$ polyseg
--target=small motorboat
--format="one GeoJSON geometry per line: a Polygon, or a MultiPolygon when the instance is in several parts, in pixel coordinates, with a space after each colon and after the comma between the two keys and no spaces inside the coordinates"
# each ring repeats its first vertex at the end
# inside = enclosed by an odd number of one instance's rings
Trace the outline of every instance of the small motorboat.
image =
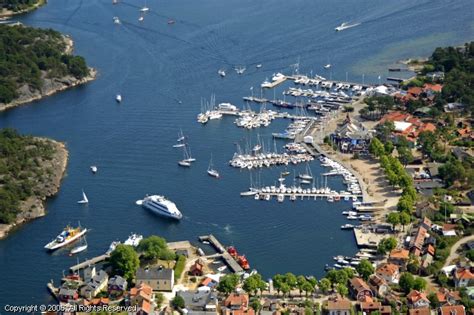
{"type": "Polygon", "coordinates": [[[122,96],[119,94],[117,94],[116,96],[116,100],[119,104],[122,100],[122,96]]]}
{"type": "Polygon", "coordinates": [[[97,166],[90,166],[90,169],[93,174],[96,174],[98,170],[97,166]]]}
{"type": "Polygon", "coordinates": [[[169,19],[167,23],[169,24],[167,25],[170,25],[175,24],[175,20],[169,19]]]}
{"type": "Polygon", "coordinates": [[[223,272],[226,268],[227,270],[227,266],[222,266],[216,269],[220,272],[223,272]]]}
{"type": "Polygon", "coordinates": [[[144,20],[144,17],[142,16],[140,16],[138,20],[139,22],[140,20],[140,22],[144,20]]]}
{"type": "Polygon", "coordinates": [[[70,256],[75,255],[73,254],[77,254],[87,249],[88,247],[88,245],[86,240],[84,237],[84,244],[78,246],[74,248],[70,251],[70,256]]]}
{"type": "Polygon", "coordinates": [[[326,70],[327,69],[331,68],[332,65],[331,64],[327,64],[323,66],[326,70]]]}
{"type": "Polygon", "coordinates": [[[262,64],[257,64],[256,67],[258,69],[260,69],[262,66],[262,64]]]}

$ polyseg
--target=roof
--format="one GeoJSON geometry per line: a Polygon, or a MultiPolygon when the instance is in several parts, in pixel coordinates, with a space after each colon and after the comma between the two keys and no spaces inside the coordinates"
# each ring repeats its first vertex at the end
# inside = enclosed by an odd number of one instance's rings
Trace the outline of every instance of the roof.
{"type": "Polygon", "coordinates": [[[462,268],[457,268],[454,275],[456,279],[461,280],[470,280],[474,279],[474,275],[469,268],[468,268],[460,267],[462,268]]]}
{"type": "Polygon", "coordinates": [[[148,285],[144,283],[140,283],[139,285],[135,287],[130,289],[130,295],[133,297],[139,295],[149,300],[151,300],[152,292],[153,292],[152,288],[148,285]]]}
{"type": "Polygon", "coordinates": [[[383,285],[386,285],[386,281],[382,278],[376,275],[377,274],[372,274],[369,278],[369,284],[378,288],[383,285]]]}
{"type": "Polygon", "coordinates": [[[413,308],[408,310],[408,315],[430,315],[431,313],[431,312],[430,308],[413,308]]]}
{"type": "Polygon", "coordinates": [[[109,285],[123,286],[127,284],[127,281],[122,277],[118,275],[117,275],[109,279],[109,285]]]}
{"type": "Polygon", "coordinates": [[[59,291],[59,295],[66,296],[74,296],[77,292],[77,290],[65,288],[61,287],[59,291]]]}
{"type": "Polygon", "coordinates": [[[435,250],[434,246],[430,244],[431,245],[428,245],[426,252],[432,256],[436,255],[435,254],[435,250]]]}
{"type": "Polygon", "coordinates": [[[413,304],[421,300],[425,301],[429,303],[429,299],[427,298],[426,294],[416,290],[412,290],[407,296],[407,300],[412,304],[413,304]]]}
{"type": "Polygon", "coordinates": [[[416,96],[420,95],[423,91],[423,89],[419,87],[412,87],[408,89],[407,92],[408,93],[413,95],[416,96]]]}
{"type": "Polygon", "coordinates": [[[393,249],[390,253],[389,258],[394,259],[401,259],[408,260],[409,258],[409,251],[405,249],[401,248],[397,248],[399,249],[393,249]]]}
{"type": "Polygon", "coordinates": [[[240,305],[245,307],[247,306],[249,301],[249,297],[248,294],[236,293],[231,293],[226,299],[224,303],[225,306],[236,305],[240,305]]]}
{"type": "Polygon", "coordinates": [[[364,290],[369,290],[370,292],[370,288],[368,285],[363,279],[358,277],[355,277],[350,280],[350,281],[352,288],[353,288],[358,292],[360,292],[364,290]]]}
{"type": "Polygon", "coordinates": [[[341,298],[337,298],[332,300],[331,299],[327,301],[327,309],[330,310],[350,310],[352,305],[350,301],[346,299],[341,298]]]}
{"type": "Polygon", "coordinates": [[[436,293],[437,298],[440,303],[445,303],[448,299],[452,299],[456,301],[462,300],[461,299],[460,292],[458,291],[450,291],[449,289],[441,287],[436,293]]]}
{"type": "Polygon", "coordinates": [[[183,298],[185,302],[186,309],[200,308],[204,311],[204,307],[211,302],[216,303],[217,299],[217,297],[215,293],[211,293],[210,291],[180,291],[176,293],[183,298]]]}
{"type": "Polygon", "coordinates": [[[400,121],[394,121],[394,130],[399,132],[403,132],[411,126],[412,124],[408,122],[400,121]]]}
{"type": "Polygon", "coordinates": [[[446,305],[441,307],[440,306],[440,311],[441,315],[466,315],[465,308],[463,305],[446,305]]]}
{"type": "Polygon", "coordinates": [[[171,269],[156,267],[152,267],[154,268],[139,268],[136,273],[136,280],[145,279],[166,280],[170,280],[174,277],[173,270],[171,269]]]}
{"type": "Polygon", "coordinates": [[[382,306],[380,302],[360,302],[360,306],[361,310],[380,310],[382,306]]]}
{"type": "Polygon", "coordinates": [[[442,91],[443,86],[440,84],[435,84],[425,83],[423,86],[424,90],[427,91],[431,91],[439,93],[442,91]]]}
{"type": "Polygon", "coordinates": [[[378,266],[376,272],[378,274],[380,274],[388,276],[393,276],[398,273],[399,269],[399,266],[391,263],[383,263],[378,266]]]}

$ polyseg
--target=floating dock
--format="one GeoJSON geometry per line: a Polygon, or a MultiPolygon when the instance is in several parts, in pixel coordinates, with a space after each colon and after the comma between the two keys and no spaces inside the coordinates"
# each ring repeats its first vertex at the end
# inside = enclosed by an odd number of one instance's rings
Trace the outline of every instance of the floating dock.
{"type": "Polygon", "coordinates": [[[200,242],[207,241],[214,246],[216,250],[220,253],[223,259],[229,268],[235,273],[240,273],[244,272],[243,268],[238,264],[232,256],[228,253],[223,245],[211,234],[210,235],[200,236],[199,237],[200,242]]]}
{"type": "Polygon", "coordinates": [[[106,260],[111,256],[107,254],[102,254],[104,255],[101,255],[85,261],[83,262],[70,267],[70,270],[73,272],[83,269],[95,264],[102,262],[106,260]]]}
{"type": "Polygon", "coordinates": [[[276,80],[269,83],[265,83],[265,86],[262,85],[262,88],[273,88],[286,81],[288,77],[284,76],[276,80]]]}

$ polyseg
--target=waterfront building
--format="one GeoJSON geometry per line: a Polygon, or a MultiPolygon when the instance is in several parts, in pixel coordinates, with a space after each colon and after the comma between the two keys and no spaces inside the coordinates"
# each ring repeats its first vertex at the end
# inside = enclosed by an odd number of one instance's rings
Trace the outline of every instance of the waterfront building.
{"type": "Polygon", "coordinates": [[[327,307],[328,315],[350,315],[351,313],[352,306],[351,302],[347,299],[342,298],[341,296],[337,296],[337,297],[328,300],[327,303],[327,307]]]}
{"type": "Polygon", "coordinates": [[[174,270],[172,269],[163,268],[162,265],[158,267],[153,267],[139,268],[136,273],[136,280],[135,278],[136,283],[144,283],[148,285],[155,291],[172,291],[174,284],[174,270]]]}
{"type": "Polygon", "coordinates": [[[105,271],[101,270],[96,274],[94,274],[90,280],[80,290],[81,294],[84,298],[89,299],[89,300],[93,298],[99,293],[107,288],[108,280],[108,275],[105,271]]]}
{"type": "Polygon", "coordinates": [[[124,293],[127,289],[127,285],[128,285],[127,281],[122,277],[118,275],[117,275],[109,279],[108,286],[108,292],[111,294],[120,295],[124,293]]]}
{"type": "Polygon", "coordinates": [[[354,299],[358,301],[366,301],[368,297],[369,298],[371,299],[373,297],[373,293],[369,286],[363,279],[358,277],[355,277],[350,280],[349,287],[350,292],[354,299]]]}

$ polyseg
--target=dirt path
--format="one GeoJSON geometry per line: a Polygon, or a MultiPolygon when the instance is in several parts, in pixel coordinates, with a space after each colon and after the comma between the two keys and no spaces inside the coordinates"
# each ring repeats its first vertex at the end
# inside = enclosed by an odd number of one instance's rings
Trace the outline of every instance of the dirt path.
{"type": "Polygon", "coordinates": [[[474,235],[471,235],[464,237],[454,244],[451,248],[449,256],[448,256],[444,265],[444,267],[448,266],[450,262],[457,258],[458,258],[457,249],[458,251],[459,247],[470,241],[474,241],[474,235]]]}

